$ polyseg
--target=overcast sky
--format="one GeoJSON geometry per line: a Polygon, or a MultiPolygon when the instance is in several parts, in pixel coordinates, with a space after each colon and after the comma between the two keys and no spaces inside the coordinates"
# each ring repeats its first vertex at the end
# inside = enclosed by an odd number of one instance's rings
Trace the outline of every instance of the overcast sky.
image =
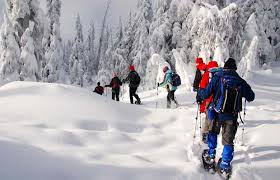
{"type": "MultiPolygon", "coordinates": [[[[79,12],[84,26],[84,32],[87,32],[88,26],[92,20],[94,22],[97,30],[101,29],[100,28],[107,2],[107,0],[62,0],[63,5],[62,6],[61,29],[62,36],[67,39],[72,38],[74,33],[74,29],[75,17],[79,12]]],[[[135,9],[137,0],[112,0],[111,8],[108,19],[108,21],[114,28],[117,24],[120,16],[125,19],[129,13],[129,11],[135,9]]],[[[44,11],[45,11],[45,0],[39,0],[44,11]]],[[[0,6],[1,12],[3,8],[4,4],[4,0],[0,0],[0,6]]],[[[4,14],[1,13],[1,20],[4,14]]]]}

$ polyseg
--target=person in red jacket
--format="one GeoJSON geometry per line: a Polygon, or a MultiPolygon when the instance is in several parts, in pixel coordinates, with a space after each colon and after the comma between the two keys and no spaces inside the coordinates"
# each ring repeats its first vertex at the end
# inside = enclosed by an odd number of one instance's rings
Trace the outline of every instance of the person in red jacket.
{"type": "MultiPolygon", "coordinates": [[[[208,106],[212,99],[212,96],[207,99],[201,102],[200,107],[200,113],[204,114],[203,115],[202,122],[202,141],[207,144],[207,140],[209,128],[209,123],[207,115],[207,110],[208,106]]],[[[201,89],[205,89],[209,83],[210,78],[210,74],[209,70],[212,68],[214,68],[218,67],[218,63],[215,61],[210,61],[206,67],[206,65],[199,67],[204,73],[200,82],[199,88],[201,89]]]]}

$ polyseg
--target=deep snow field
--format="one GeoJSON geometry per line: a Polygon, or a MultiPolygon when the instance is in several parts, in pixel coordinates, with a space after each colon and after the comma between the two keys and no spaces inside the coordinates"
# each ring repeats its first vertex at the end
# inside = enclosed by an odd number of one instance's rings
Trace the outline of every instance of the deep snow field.
{"type": "MultiPolygon", "coordinates": [[[[112,102],[109,97],[95,95],[91,91],[70,86],[57,84],[49,84],[26,82],[14,82],[0,87],[0,180],[188,180],[210,180],[219,179],[218,175],[207,174],[200,166],[200,153],[203,149],[199,141],[199,129],[197,133],[197,138],[193,142],[193,136],[195,124],[195,119],[197,106],[193,104],[195,95],[186,91],[183,86],[176,92],[178,100],[182,106],[176,109],[166,110],[166,92],[161,91],[158,97],[155,91],[140,93],[144,105],[129,105],[126,93],[122,103],[112,102]],[[156,109],[156,102],[158,102],[158,109],[156,109]]],[[[240,180],[279,179],[280,168],[280,68],[257,72],[252,74],[252,87],[256,94],[256,101],[248,104],[244,140],[245,145],[241,146],[242,125],[240,124],[236,141],[236,150],[233,165],[234,170],[232,179],[240,180]]],[[[219,147],[218,154],[218,159],[222,148],[219,147]]]]}

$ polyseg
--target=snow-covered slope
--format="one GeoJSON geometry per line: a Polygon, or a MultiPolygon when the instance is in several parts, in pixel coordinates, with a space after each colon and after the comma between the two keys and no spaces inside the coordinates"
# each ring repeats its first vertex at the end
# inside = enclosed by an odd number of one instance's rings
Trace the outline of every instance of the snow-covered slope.
{"type": "MultiPolygon", "coordinates": [[[[0,179],[13,180],[87,180],[91,179],[98,180],[168,180],[173,179],[177,180],[194,179],[218,179],[217,175],[209,175],[202,170],[199,159],[201,148],[198,142],[198,137],[193,144],[193,139],[196,111],[196,105],[193,106],[194,94],[188,92],[184,89],[179,89],[177,98],[183,106],[178,109],[165,110],[165,103],[166,99],[164,91],[157,97],[155,90],[142,93],[143,101],[143,106],[112,102],[109,98],[98,96],[87,90],[65,85],[24,82],[14,82],[0,87],[0,179]],[[159,103],[159,108],[155,109],[155,102],[159,103]]],[[[245,138],[245,146],[241,146],[241,128],[239,129],[236,141],[236,155],[233,162],[234,170],[233,179],[278,179],[280,162],[280,142],[277,133],[280,127],[280,79],[279,68],[272,71],[263,71],[252,74],[259,81],[253,83],[253,87],[256,92],[256,102],[249,104],[246,121],[245,138]]],[[[127,97],[123,100],[127,102],[127,97]]]]}

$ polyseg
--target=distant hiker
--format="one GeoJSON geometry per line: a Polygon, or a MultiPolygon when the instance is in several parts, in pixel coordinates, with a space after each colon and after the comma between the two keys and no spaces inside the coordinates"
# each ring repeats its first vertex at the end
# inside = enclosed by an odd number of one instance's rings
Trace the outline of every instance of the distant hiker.
{"type": "Polygon", "coordinates": [[[193,91],[196,92],[198,91],[200,82],[202,78],[202,74],[200,69],[198,68],[201,68],[202,65],[205,65],[202,58],[198,57],[197,59],[196,57],[196,67],[197,67],[195,76],[193,84],[193,91]]]}
{"type": "Polygon", "coordinates": [[[100,95],[103,95],[104,91],[104,89],[101,85],[100,87],[100,81],[99,83],[98,81],[97,86],[93,92],[94,92],[100,95]]]}
{"type": "Polygon", "coordinates": [[[119,101],[120,87],[122,86],[122,82],[121,81],[118,77],[116,73],[115,74],[114,72],[113,77],[109,85],[104,86],[107,87],[111,87],[112,89],[112,100],[115,100],[116,98],[116,101],[119,101]]]}
{"type": "Polygon", "coordinates": [[[170,70],[168,66],[166,66],[163,68],[163,72],[165,73],[164,79],[162,83],[158,83],[158,87],[164,87],[166,88],[168,93],[167,96],[167,108],[170,109],[171,107],[171,102],[172,100],[175,104],[177,108],[179,105],[175,98],[175,91],[177,90],[177,86],[174,86],[172,80],[172,74],[173,74],[172,70],[170,70]]]}
{"type": "Polygon", "coordinates": [[[208,149],[203,152],[202,158],[204,166],[215,167],[215,160],[217,144],[217,137],[220,132],[221,127],[222,129],[222,143],[224,147],[223,150],[222,156],[217,165],[218,169],[218,173],[223,176],[229,177],[231,173],[231,162],[233,158],[234,150],[234,141],[237,130],[239,125],[238,120],[238,115],[242,110],[242,96],[249,102],[255,100],[255,95],[251,88],[244,79],[242,79],[236,72],[237,68],[236,61],[230,57],[226,62],[224,66],[223,70],[219,71],[215,73],[210,82],[205,89],[200,89],[197,97],[197,101],[200,102],[208,98],[213,94],[213,98],[211,101],[208,112],[210,123],[209,133],[208,138],[208,149]]]}
{"type": "MultiPolygon", "coordinates": [[[[200,107],[200,114],[201,112],[203,116],[202,117],[202,140],[206,145],[207,143],[208,132],[209,126],[209,122],[207,114],[207,110],[210,103],[212,99],[212,96],[209,97],[209,98],[201,102],[200,107]]],[[[218,63],[215,61],[210,61],[207,66],[203,65],[200,67],[197,68],[203,70],[204,73],[203,73],[199,86],[199,90],[205,89],[209,83],[210,78],[210,74],[209,70],[213,68],[217,68],[218,67],[218,63]]]]}
{"type": "Polygon", "coordinates": [[[135,104],[141,104],[141,101],[139,97],[136,93],[141,81],[141,79],[139,75],[135,70],[135,68],[132,64],[129,68],[130,71],[128,75],[123,81],[124,83],[129,82],[129,89],[130,103],[133,104],[134,104],[133,96],[134,98],[135,96],[136,100],[135,104]]]}

